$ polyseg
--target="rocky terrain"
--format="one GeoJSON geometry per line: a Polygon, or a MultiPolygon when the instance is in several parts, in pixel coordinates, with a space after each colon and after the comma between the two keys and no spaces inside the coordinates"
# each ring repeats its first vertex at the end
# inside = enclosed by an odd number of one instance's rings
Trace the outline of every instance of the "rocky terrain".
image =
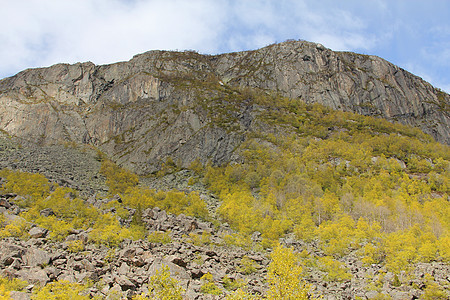
{"type": "MultiPolygon", "coordinates": [[[[275,216],[287,198],[281,189],[283,178],[298,167],[302,171],[283,187],[290,193],[311,202],[308,213],[312,216],[314,207],[333,186],[326,178],[334,175],[337,183],[371,180],[390,176],[411,184],[405,191],[393,184],[389,207],[377,204],[375,211],[391,222],[390,213],[402,212],[402,233],[412,227],[412,217],[433,218],[432,209],[412,213],[395,198],[399,195],[421,207],[427,202],[448,204],[448,158],[442,145],[450,144],[449,96],[416,76],[378,57],[330,50],[318,44],[301,41],[289,41],[257,50],[217,55],[202,55],[195,52],[152,51],[137,55],[127,62],[98,66],[89,62],[26,70],[12,77],[0,80],[0,168],[41,174],[55,184],[75,189],[86,206],[93,205],[101,215],[109,213],[126,229],[138,215],[148,236],[144,239],[126,239],[113,247],[93,242],[90,235],[94,228],[71,230],[68,236],[58,242],[50,237],[52,232],[24,219],[20,214],[30,209],[17,205],[24,199],[22,195],[1,190],[8,180],[0,177],[0,216],[6,217],[3,225],[18,221],[27,224],[27,238],[6,237],[0,240],[0,277],[25,279],[29,285],[21,291],[10,292],[13,299],[29,299],[40,286],[59,280],[90,285],[84,294],[102,299],[130,299],[136,295],[148,293],[149,280],[163,264],[169,266],[171,276],[183,286],[185,299],[223,299],[239,286],[245,286],[252,295],[264,295],[269,287],[266,279],[273,249],[262,246],[262,232],[251,231],[245,244],[231,243],[229,237],[237,234],[217,211],[223,200],[190,165],[197,161],[202,169],[223,165],[231,167],[222,171],[232,183],[241,183],[255,202],[273,223],[283,220],[275,216]],[[122,203],[121,195],[109,194],[105,176],[100,171],[102,159],[106,158],[139,175],[139,187],[167,191],[196,192],[207,205],[209,217],[202,219],[183,214],[175,215],[157,207],[147,208],[141,212],[127,206],[128,218],[122,218],[112,202],[122,203]],[[289,121],[276,123],[269,120],[266,112],[282,110],[274,102],[297,98],[306,103],[318,103],[336,110],[354,112],[418,127],[433,138],[405,128],[393,129],[385,124],[379,126],[349,117],[338,124],[354,123],[365,130],[361,136],[386,143],[386,148],[370,149],[370,155],[356,151],[340,154],[342,144],[352,149],[353,136],[360,139],[358,128],[332,124],[321,138],[311,134],[297,144],[293,140],[285,144],[275,141],[300,123],[315,129],[314,106],[306,108],[303,115],[295,115],[298,111],[285,109],[289,121]],[[342,134],[343,138],[326,144],[336,148],[314,165],[314,155],[302,167],[300,158],[309,144],[323,152],[320,143],[342,134]],[[254,167],[242,157],[246,153],[266,155],[266,166],[256,166],[252,175],[242,168],[254,167]],[[263,180],[267,187],[273,188],[275,203],[264,212],[263,180]],[[320,183],[308,184],[315,173],[323,174],[320,183]],[[221,296],[205,292],[208,285],[219,289],[221,296]],[[246,141],[249,147],[236,151],[246,141]],[[280,168],[272,171],[271,161],[280,168]],[[289,158],[285,161],[276,161],[284,155],[289,158]],[[432,138],[441,143],[431,143],[432,138]]],[[[444,255],[435,249],[427,263],[411,260],[411,271],[394,274],[382,263],[364,264],[361,260],[361,249],[335,256],[336,260],[351,276],[347,278],[330,279],[329,273],[318,266],[320,259],[327,256],[317,237],[308,242],[297,239],[292,225],[275,238],[283,245],[293,248],[301,259],[303,277],[315,295],[328,299],[420,299],[437,283],[439,292],[449,296],[450,266],[444,262],[444,255]]],[[[369,216],[375,204],[361,201],[366,190],[358,194],[336,194],[337,203],[349,211],[356,206],[369,216]]],[[[448,230],[437,221],[433,223],[434,242],[448,230]]],[[[51,209],[42,209],[36,215],[47,217],[55,215],[51,209]]],[[[295,139],[307,134],[297,130],[295,139]]],[[[374,193],[381,204],[386,199],[374,193]]],[[[314,228],[326,223],[319,220],[314,228]]]]}
{"type": "Polygon", "coordinates": [[[72,144],[45,146],[39,146],[32,142],[15,138],[9,138],[0,134],[0,169],[7,168],[34,173],[40,173],[50,180],[62,186],[67,186],[76,189],[86,196],[106,192],[107,188],[104,183],[104,179],[99,174],[100,164],[99,160],[95,158],[95,151],[87,147],[77,148],[72,144]]]}
{"type": "MultiPolygon", "coordinates": [[[[144,240],[124,240],[116,249],[88,243],[88,231],[74,231],[62,242],[50,241],[47,237],[48,231],[39,227],[32,227],[29,233],[31,239],[25,241],[14,238],[7,238],[0,241],[0,250],[2,254],[0,262],[1,276],[23,279],[29,283],[24,292],[11,292],[12,299],[29,299],[35,286],[41,286],[53,281],[64,281],[84,283],[89,279],[93,284],[86,293],[92,297],[99,297],[107,299],[130,298],[134,295],[148,293],[147,285],[150,277],[163,265],[169,266],[172,277],[178,281],[185,291],[185,299],[220,299],[232,291],[224,278],[243,284],[255,295],[263,295],[267,288],[265,277],[270,260],[269,255],[270,251],[257,251],[234,246],[226,245],[224,236],[233,232],[225,223],[217,227],[211,223],[183,215],[172,215],[158,208],[143,211],[143,219],[149,232],[166,232],[171,238],[163,243],[144,240]],[[225,294],[220,297],[206,294],[201,289],[205,282],[201,276],[210,273],[215,283],[225,294]],[[74,250],[73,241],[82,241],[86,246],[74,250]],[[191,237],[207,235],[207,239],[196,241],[191,237]]],[[[356,256],[348,255],[341,259],[353,276],[351,280],[337,282],[326,280],[326,274],[312,267],[305,268],[305,278],[316,295],[322,295],[326,299],[373,299],[382,294],[390,296],[394,299],[419,299],[428,283],[425,274],[432,274],[434,280],[444,286],[449,284],[450,265],[436,262],[417,264],[403,285],[396,283],[395,275],[379,265],[363,266],[356,256]]],[[[324,255],[313,243],[305,243],[286,237],[281,243],[295,248],[297,252],[305,251],[312,257],[320,257],[324,255]]],[[[11,203],[17,195],[7,194],[0,197],[0,211],[10,218],[19,218],[20,208],[11,203]]],[[[252,237],[253,242],[258,242],[259,235],[255,233],[252,237]]],[[[101,206],[92,197],[88,202],[101,206]]],[[[47,209],[40,214],[52,214],[47,209]]],[[[123,222],[130,222],[131,218],[123,222]]]]}
{"type": "Polygon", "coordinates": [[[116,161],[139,174],[155,173],[169,156],[186,167],[197,158],[218,164],[231,161],[233,151],[251,132],[268,130],[258,119],[264,108],[252,101],[251,90],[280,95],[310,103],[320,103],[332,108],[385,118],[419,127],[441,142],[449,144],[449,95],[433,87],[421,79],[397,67],[378,57],[333,51],[317,44],[300,41],[290,41],[257,50],[211,56],[188,51],[182,52],[152,51],[138,55],[129,61],[99,67],[89,62],[72,65],[61,64],[46,68],[26,70],[14,76],[0,81],[0,129],[9,134],[43,145],[70,142],[89,144],[98,147],[116,161]]]}

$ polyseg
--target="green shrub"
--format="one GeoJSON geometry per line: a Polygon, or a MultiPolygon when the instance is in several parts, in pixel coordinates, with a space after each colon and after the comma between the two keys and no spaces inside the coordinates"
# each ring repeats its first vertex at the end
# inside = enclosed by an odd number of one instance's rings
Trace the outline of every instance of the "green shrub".
{"type": "Polygon", "coordinates": [[[55,300],[72,299],[79,300],[90,299],[89,295],[81,295],[79,294],[88,288],[88,287],[84,285],[76,283],[71,283],[67,281],[60,281],[56,282],[49,283],[43,287],[37,289],[33,291],[32,300],[49,300],[53,299],[55,300]]]}
{"type": "Polygon", "coordinates": [[[164,232],[160,231],[155,231],[148,235],[148,241],[152,243],[158,243],[167,244],[171,242],[172,240],[170,234],[172,232],[168,231],[164,232]]]}
{"type": "Polygon", "coordinates": [[[213,282],[213,277],[209,272],[201,277],[202,282],[203,282],[201,287],[200,290],[202,293],[207,294],[216,295],[220,295],[223,293],[221,289],[213,282]]]}
{"type": "Polygon", "coordinates": [[[184,291],[177,281],[170,276],[170,270],[168,266],[164,265],[161,269],[156,271],[156,274],[150,277],[148,287],[150,295],[149,296],[150,299],[173,300],[182,300],[184,291]]]}

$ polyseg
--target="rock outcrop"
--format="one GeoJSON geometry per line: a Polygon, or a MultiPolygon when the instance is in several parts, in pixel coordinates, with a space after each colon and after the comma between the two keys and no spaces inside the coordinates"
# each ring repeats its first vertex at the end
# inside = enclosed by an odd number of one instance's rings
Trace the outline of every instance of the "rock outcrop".
{"type": "Polygon", "coordinates": [[[450,144],[449,108],[450,96],[404,70],[378,57],[332,51],[318,44],[299,41],[289,41],[252,51],[215,55],[203,55],[193,52],[152,51],[135,56],[130,61],[101,66],[88,62],[71,65],[61,64],[46,68],[25,70],[14,76],[0,81],[0,129],[8,134],[42,145],[60,143],[69,141],[93,145],[105,152],[120,164],[140,174],[154,173],[169,156],[186,167],[197,158],[218,164],[230,161],[234,150],[245,138],[246,134],[261,128],[256,121],[261,108],[248,101],[231,101],[238,97],[244,97],[242,91],[249,88],[303,100],[308,103],[320,103],[332,108],[380,117],[419,127],[440,142],[450,144]]]}

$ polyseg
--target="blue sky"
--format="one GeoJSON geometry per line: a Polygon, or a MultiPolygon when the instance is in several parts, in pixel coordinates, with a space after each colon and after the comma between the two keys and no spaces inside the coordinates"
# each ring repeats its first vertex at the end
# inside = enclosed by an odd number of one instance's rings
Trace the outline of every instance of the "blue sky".
{"type": "Polygon", "coordinates": [[[100,64],[129,60],[133,55],[154,49],[177,50],[196,50],[202,53],[212,54],[260,48],[269,44],[290,39],[300,39],[320,43],[333,50],[343,50],[379,56],[419,76],[450,93],[450,1],[442,0],[281,0],[216,0],[13,0],[0,0],[0,78],[10,76],[26,68],[48,66],[59,62],[70,63],[89,61],[100,64]]]}

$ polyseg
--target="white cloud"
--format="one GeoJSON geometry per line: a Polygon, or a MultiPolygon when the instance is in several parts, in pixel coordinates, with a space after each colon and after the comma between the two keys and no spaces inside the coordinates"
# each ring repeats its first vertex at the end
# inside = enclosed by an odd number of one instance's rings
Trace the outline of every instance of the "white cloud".
{"type": "Polygon", "coordinates": [[[213,53],[257,48],[276,42],[280,42],[291,38],[317,41],[337,50],[350,50],[354,48],[363,48],[371,43],[371,39],[361,32],[365,25],[363,21],[346,11],[320,9],[309,7],[306,1],[221,1],[193,0],[189,1],[173,0],[132,1],[118,0],[82,0],[78,1],[60,0],[0,0],[2,11],[0,15],[0,26],[7,29],[0,32],[0,39],[2,43],[0,50],[0,75],[7,75],[27,67],[44,66],[60,62],[92,61],[99,64],[129,59],[135,54],[154,49],[195,49],[201,52],[213,53]]]}
{"type": "Polygon", "coordinates": [[[31,66],[39,66],[53,64],[59,62],[71,62],[91,60],[98,64],[128,59],[134,54],[153,49],[188,49],[211,50],[215,48],[213,42],[220,31],[222,12],[216,6],[205,0],[181,1],[169,1],[165,0],[128,2],[115,0],[96,0],[74,1],[53,0],[1,1],[0,26],[9,30],[0,31],[1,46],[0,50],[0,75],[31,66]]]}
{"type": "MultiPolygon", "coordinates": [[[[440,40],[441,36],[449,38],[449,26],[436,21],[441,26],[432,26],[429,35],[434,37],[434,41],[419,47],[415,44],[409,45],[409,38],[415,36],[415,31],[430,27],[425,26],[429,19],[419,17],[422,10],[415,6],[419,1],[404,3],[381,0],[362,2],[358,0],[337,1],[333,0],[310,1],[304,0],[225,0],[219,1],[199,0],[27,0],[0,0],[0,78],[30,67],[45,66],[60,62],[92,61],[101,64],[130,59],[133,55],[154,49],[180,50],[194,49],[204,53],[218,53],[254,49],[289,39],[301,39],[321,43],[334,50],[355,51],[378,55],[398,63],[414,61],[430,74],[436,74],[426,68],[442,66],[450,61],[449,45],[440,40]],[[426,62],[427,57],[438,64],[426,62]],[[410,23],[419,20],[423,23],[410,23]]],[[[447,75],[441,82],[450,81],[447,75]]]]}

